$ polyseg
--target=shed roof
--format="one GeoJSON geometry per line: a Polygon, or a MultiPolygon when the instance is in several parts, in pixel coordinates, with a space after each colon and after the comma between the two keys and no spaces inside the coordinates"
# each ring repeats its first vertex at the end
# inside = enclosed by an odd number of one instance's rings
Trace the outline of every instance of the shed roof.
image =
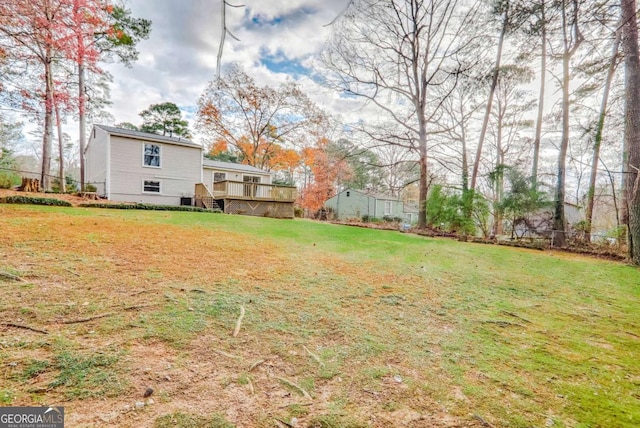
{"type": "Polygon", "coordinates": [[[179,137],[167,136],[121,128],[96,124],[95,127],[99,128],[112,135],[148,141],[172,144],[196,148],[202,149],[203,147],[185,138],[179,137]]]}
{"type": "Polygon", "coordinates": [[[394,197],[389,195],[378,193],[369,193],[365,191],[351,188],[346,188],[348,189],[344,189],[341,193],[347,192],[347,191],[360,193],[368,197],[380,200],[400,201],[399,197],[394,197]]]}

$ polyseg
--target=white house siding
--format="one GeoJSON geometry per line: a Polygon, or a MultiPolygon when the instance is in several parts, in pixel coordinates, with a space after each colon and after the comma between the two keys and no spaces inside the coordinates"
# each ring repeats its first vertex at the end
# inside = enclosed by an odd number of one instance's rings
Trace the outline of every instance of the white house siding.
{"type": "Polygon", "coordinates": [[[173,205],[180,205],[180,197],[193,197],[195,189],[195,184],[201,182],[201,148],[127,138],[112,135],[110,147],[110,180],[109,199],[116,201],[134,202],[173,205]],[[144,167],[143,162],[144,143],[160,145],[160,168],[144,167]],[[143,192],[143,184],[144,180],[160,181],[160,194],[143,192]]]}
{"type": "MultiPolygon", "coordinates": [[[[211,192],[213,190],[214,174],[219,173],[224,173],[226,181],[244,182],[244,176],[260,177],[260,184],[271,184],[271,174],[261,171],[242,171],[235,169],[235,166],[231,168],[226,168],[218,166],[209,166],[205,164],[203,167],[203,181],[211,192]]],[[[228,189],[229,195],[240,196],[244,195],[244,184],[230,184],[228,189]]],[[[267,198],[271,197],[270,193],[271,189],[269,187],[257,186],[255,197],[263,198],[267,198]]],[[[252,169],[252,167],[246,167],[252,169]]]]}
{"type": "Polygon", "coordinates": [[[225,179],[229,181],[236,181],[243,182],[245,176],[257,176],[261,177],[260,184],[271,184],[271,175],[268,173],[263,173],[243,172],[231,169],[215,168],[204,166],[203,171],[203,181],[210,189],[212,188],[214,173],[225,173],[225,179]]]}
{"type": "Polygon", "coordinates": [[[86,184],[91,184],[95,186],[99,195],[103,196],[107,196],[108,190],[106,187],[108,165],[106,161],[108,158],[108,149],[109,137],[108,133],[103,130],[98,128],[94,128],[90,143],[87,147],[85,153],[85,180],[86,184]]]}

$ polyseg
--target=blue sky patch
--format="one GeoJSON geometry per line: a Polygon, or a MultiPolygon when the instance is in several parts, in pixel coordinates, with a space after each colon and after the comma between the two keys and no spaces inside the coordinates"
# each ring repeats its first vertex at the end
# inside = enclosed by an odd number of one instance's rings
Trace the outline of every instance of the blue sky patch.
{"type": "Polygon", "coordinates": [[[246,7],[244,15],[245,28],[250,29],[248,30],[266,27],[273,27],[282,25],[286,25],[291,22],[300,22],[305,20],[307,16],[313,15],[318,12],[315,9],[307,7],[302,7],[293,9],[286,13],[278,16],[270,17],[263,14],[255,13],[253,11],[250,7],[246,7]]]}
{"type": "Polygon", "coordinates": [[[254,15],[251,20],[254,24],[256,24],[260,26],[274,26],[282,22],[282,17],[276,17],[268,20],[262,15],[254,15]]]}
{"type": "Polygon", "coordinates": [[[182,105],[178,106],[181,111],[187,113],[191,114],[195,114],[197,112],[198,108],[197,106],[191,105],[182,105]]]}
{"type": "Polygon", "coordinates": [[[293,75],[296,79],[302,75],[308,75],[312,72],[310,69],[302,65],[301,59],[294,58],[294,59],[289,58],[280,50],[274,53],[270,53],[267,49],[261,49],[260,54],[261,56],[259,61],[263,65],[270,71],[276,73],[283,73],[293,75]]]}

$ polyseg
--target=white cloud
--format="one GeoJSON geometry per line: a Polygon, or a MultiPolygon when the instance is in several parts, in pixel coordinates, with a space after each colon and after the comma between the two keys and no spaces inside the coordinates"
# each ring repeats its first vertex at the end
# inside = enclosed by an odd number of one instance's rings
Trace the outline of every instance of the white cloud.
{"type": "MultiPolygon", "coordinates": [[[[130,69],[116,63],[107,67],[114,77],[111,113],[118,122],[140,123],[138,113],[153,103],[169,101],[192,111],[207,84],[214,77],[221,30],[221,3],[217,1],[197,0],[178,2],[171,0],[146,1],[132,0],[128,4],[134,16],[152,20],[151,37],[139,44],[140,58],[130,69]]],[[[223,64],[240,63],[260,85],[278,85],[292,72],[275,73],[260,61],[265,56],[292,61],[301,66],[308,67],[314,54],[320,50],[328,30],[323,26],[335,18],[346,5],[348,0],[254,0],[237,2],[245,4],[244,8],[227,7],[227,26],[240,42],[227,35],[223,55],[223,64]]],[[[327,109],[336,106],[334,97],[325,93],[310,79],[303,78],[300,82],[314,100],[327,109]]],[[[186,119],[193,120],[192,113],[186,119]]]]}

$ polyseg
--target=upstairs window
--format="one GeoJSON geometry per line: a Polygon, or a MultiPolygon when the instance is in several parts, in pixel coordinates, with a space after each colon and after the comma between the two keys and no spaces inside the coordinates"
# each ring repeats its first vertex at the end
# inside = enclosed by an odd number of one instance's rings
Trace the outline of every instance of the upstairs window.
{"type": "Polygon", "coordinates": [[[144,158],[143,165],[147,167],[160,167],[160,145],[155,144],[144,143],[144,158]]]}
{"type": "Polygon", "coordinates": [[[225,181],[226,179],[226,173],[216,172],[215,172],[213,177],[213,181],[216,182],[225,181]]]}

